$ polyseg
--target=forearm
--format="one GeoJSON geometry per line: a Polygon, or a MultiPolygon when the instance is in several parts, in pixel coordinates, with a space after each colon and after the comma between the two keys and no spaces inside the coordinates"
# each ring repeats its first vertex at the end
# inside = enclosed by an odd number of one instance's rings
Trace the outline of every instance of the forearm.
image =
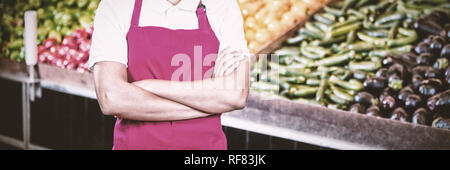
{"type": "Polygon", "coordinates": [[[146,121],[171,121],[191,119],[203,117],[210,115],[184,105],[170,100],[164,99],[148,92],[142,89],[131,84],[127,85],[117,85],[117,89],[114,93],[110,95],[108,100],[112,103],[103,106],[105,114],[110,115],[116,115],[122,118],[133,120],[146,121]]]}
{"type": "Polygon", "coordinates": [[[154,80],[152,79],[135,82],[137,86],[141,87],[150,92],[157,95],[170,100],[181,103],[190,107],[209,113],[219,113],[228,112],[233,110],[243,108],[242,103],[245,103],[248,93],[248,60],[243,60],[238,69],[231,74],[227,76],[212,78],[196,81],[190,81],[180,82],[176,81],[154,80]]]}
{"type": "Polygon", "coordinates": [[[98,101],[103,114],[108,115],[116,115],[120,117],[134,120],[149,121],[165,121],[189,119],[207,116],[209,115],[197,110],[176,102],[162,98],[132,84],[127,82],[127,74],[126,67],[122,64],[114,62],[100,62],[95,65],[94,76],[95,87],[98,101]]]}
{"type": "Polygon", "coordinates": [[[127,113],[117,114],[118,117],[123,118],[130,120],[147,121],[151,121],[155,122],[162,121],[171,121],[186,120],[210,116],[211,114],[204,113],[196,110],[189,109],[187,110],[183,110],[168,112],[145,114],[136,112],[134,113],[131,112],[127,113]]]}

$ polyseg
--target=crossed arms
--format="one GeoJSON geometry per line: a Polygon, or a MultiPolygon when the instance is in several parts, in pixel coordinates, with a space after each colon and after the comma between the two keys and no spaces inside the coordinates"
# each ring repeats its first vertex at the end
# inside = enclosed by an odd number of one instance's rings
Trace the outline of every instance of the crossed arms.
{"type": "Polygon", "coordinates": [[[195,81],[186,81],[182,82],[150,79],[129,83],[127,77],[127,69],[125,65],[115,62],[100,62],[94,65],[94,76],[96,92],[99,104],[104,115],[113,115],[130,120],[151,121],[172,121],[199,118],[240,109],[244,108],[249,92],[249,58],[242,55],[239,52],[226,49],[219,53],[214,69],[213,77],[207,79],[195,81]]]}

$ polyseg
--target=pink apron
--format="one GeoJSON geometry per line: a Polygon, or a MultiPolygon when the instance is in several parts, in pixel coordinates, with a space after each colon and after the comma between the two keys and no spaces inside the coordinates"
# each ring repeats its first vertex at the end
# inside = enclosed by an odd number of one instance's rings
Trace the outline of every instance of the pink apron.
{"type": "MultiPolygon", "coordinates": [[[[208,54],[214,54],[213,62],[218,54],[219,42],[211,28],[201,1],[197,12],[199,28],[195,30],[174,30],[161,27],[149,26],[141,27],[138,25],[141,11],[142,0],[136,0],[130,28],[127,35],[128,49],[128,76],[129,82],[133,82],[148,79],[154,79],[171,80],[173,74],[181,65],[179,60],[174,60],[173,57],[177,54],[187,54],[190,60],[191,76],[179,81],[200,80],[204,77],[211,77],[212,74],[209,70],[214,66],[214,62],[210,63],[204,60],[208,54]],[[195,61],[194,56],[194,48],[197,49],[195,54],[200,56],[199,51],[201,54],[201,76],[193,76],[200,71],[194,68],[195,63],[199,64],[199,60],[195,61]]],[[[162,150],[183,150],[187,149],[191,150],[227,150],[227,145],[226,138],[223,132],[221,124],[220,115],[210,116],[210,117],[179,121],[163,122],[148,122],[134,121],[123,119],[117,119],[114,131],[114,150],[123,150],[127,149],[136,150],[145,150],[149,149],[162,150]]]]}

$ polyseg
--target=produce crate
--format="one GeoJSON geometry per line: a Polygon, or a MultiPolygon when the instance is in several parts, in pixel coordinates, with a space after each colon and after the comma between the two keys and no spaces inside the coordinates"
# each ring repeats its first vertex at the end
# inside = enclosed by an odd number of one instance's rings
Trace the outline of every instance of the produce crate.
{"type": "MultiPolygon", "coordinates": [[[[236,111],[235,116],[245,119],[266,122],[269,124],[281,126],[287,128],[295,129],[300,134],[313,134],[318,136],[302,138],[303,142],[316,144],[321,146],[334,148],[339,145],[341,149],[364,148],[395,149],[450,149],[450,131],[427,126],[390,120],[386,118],[367,116],[367,115],[351,113],[347,111],[300,103],[279,97],[276,99],[266,96],[262,93],[253,91],[248,101],[247,108],[242,111],[236,111]],[[260,119],[250,116],[253,114],[258,115],[266,115],[266,118],[260,119]],[[326,137],[326,142],[319,141],[326,137]],[[281,117],[286,117],[282,120],[277,119],[281,117]],[[273,117],[276,113],[278,117],[273,117]],[[329,142],[335,140],[335,142],[329,142]]],[[[264,49],[260,50],[257,54],[269,54],[278,48],[313,16],[308,16],[308,20],[304,20],[280,37],[266,45],[264,49]]],[[[338,2],[334,0],[331,4],[338,2]]],[[[315,12],[321,12],[321,10],[315,12]]]]}
{"type": "Polygon", "coordinates": [[[0,56],[0,77],[11,80],[19,82],[25,82],[29,76],[28,70],[27,66],[23,63],[19,63],[19,62],[8,59],[4,57],[0,56]]]}
{"type": "Polygon", "coordinates": [[[306,104],[301,104],[286,99],[269,97],[252,93],[247,102],[247,107],[243,110],[231,112],[229,116],[242,120],[246,120],[258,124],[263,124],[264,126],[256,126],[250,130],[261,133],[270,133],[274,136],[293,139],[302,142],[330,148],[341,149],[450,149],[450,131],[422,125],[418,125],[376,117],[352,113],[346,111],[306,104]],[[264,129],[265,126],[277,127],[278,131],[270,132],[270,129],[264,129]],[[290,129],[285,131],[284,129],[290,129]]]}
{"type": "MultiPolygon", "coordinates": [[[[38,78],[40,81],[40,85],[41,87],[53,90],[60,92],[76,95],[89,98],[94,99],[96,98],[93,78],[93,74],[89,72],[80,73],[80,72],[64,69],[59,68],[48,64],[39,63],[36,68],[38,73],[38,78]]],[[[24,62],[19,62],[0,57],[0,78],[2,78],[18,82],[27,82],[29,75],[28,69],[24,62]]]]}

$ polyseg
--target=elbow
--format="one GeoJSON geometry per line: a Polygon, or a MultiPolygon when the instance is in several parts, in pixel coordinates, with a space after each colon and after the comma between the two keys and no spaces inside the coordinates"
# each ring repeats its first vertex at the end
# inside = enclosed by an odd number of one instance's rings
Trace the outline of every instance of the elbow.
{"type": "Polygon", "coordinates": [[[240,110],[245,108],[249,92],[249,90],[247,89],[243,89],[241,90],[237,90],[233,96],[232,98],[231,96],[232,101],[230,101],[230,104],[232,108],[232,110],[240,110]]]}
{"type": "Polygon", "coordinates": [[[99,95],[97,95],[98,100],[100,108],[103,114],[103,115],[107,116],[111,116],[117,113],[117,109],[115,108],[117,105],[115,100],[113,96],[115,96],[109,92],[104,92],[99,95]]]}

